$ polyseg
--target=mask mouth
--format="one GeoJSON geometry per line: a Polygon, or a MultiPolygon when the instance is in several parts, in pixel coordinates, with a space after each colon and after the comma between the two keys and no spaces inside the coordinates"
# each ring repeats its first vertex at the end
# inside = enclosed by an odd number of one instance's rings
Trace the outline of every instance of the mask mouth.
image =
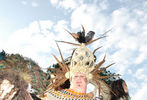
{"type": "Polygon", "coordinates": [[[76,82],[76,84],[81,85],[83,83],[81,82],[76,82]]]}
{"type": "Polygon", "coordinates": [[[79,85],[77,86],[80,88],[83,86],[79,85]]]}

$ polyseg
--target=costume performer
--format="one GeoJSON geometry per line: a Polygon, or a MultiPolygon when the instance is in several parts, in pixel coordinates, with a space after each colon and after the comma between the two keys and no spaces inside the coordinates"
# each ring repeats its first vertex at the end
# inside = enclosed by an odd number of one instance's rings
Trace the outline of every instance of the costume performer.
{"type": "Polygon", "coordinates": [[[59,60],[55,55],[53,55],[54,57],[57,61],[60,66],[60,68],[51,68],[49,69],[56,72],[54,73],[50,73],[51,78],[50,81],[51,83],[48,88],[44,93],[44,94],[39,97],[44,100],[96,100],[95,95],[96,97],[96,91],[98,88],[99,92],[98,96],[102,95],[103,99],[104,100],[110,100],[110,90],[113,94],[113,91],[109,87],[102,79],[111,77],[114,75],[110,76],[100,76],[99,74],[103,71],[105,70],[112,65],[113,65],[113,63],[105,67],[101,68],[100,68],[103,63],[105,62],[105,57],[106,57],[105,55],[102,61],[101,61],[97,64],[95,64],[95,59],[96,59],[94,55],[95,51],[99,48],[94,49],[93,54],[86,46],[94,42],[95,41],[105,37],[105,35],[102,35],[102,36],[98,38],[93,40],[93,37],[95,33],[93,31],[89,31],[85,37],[85,30],[83,26],[82,27],[82,32],[78,32],[77,34],[67,31],[72,37],[80,43],[81,44],[77,44],[69,42],[61,41],[56,41],[58,42],[62,42],[78,46],[73,52],[72,55],[69,66],[66,64],[63,57],[59,47],[57,43],[57,46],[59,50],[62,61],[62,64],[59,60]],[[90,83],[94,85],[95,87],[94,91],[91,93],[86,93],[87,84],[90,83]],[[67,80],[71,81],[70,82],[70,87],[67,89],[62,89],[61,85],[68,81],[67,80]]]}

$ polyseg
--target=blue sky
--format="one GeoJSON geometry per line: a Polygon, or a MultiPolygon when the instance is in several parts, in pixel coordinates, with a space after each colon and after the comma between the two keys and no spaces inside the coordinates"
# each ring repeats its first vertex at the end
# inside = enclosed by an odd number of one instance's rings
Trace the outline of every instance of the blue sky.
{"type": "MultiPolygon", "coordinates": [[[[108,37],[102,40],[96,42],[88,47],[92,50],[100,46],[104,46],[100,50],[96,52],[97,57],[98,61],[102,59],[105,53],[107,57],[106,65],[113,62],[117,63],[108,69],[113,72],[121,74],[123,79],[125,80],[128,85],[130,94],[133,100],[146,100],[147,96],[147,61],[147,10],[147,0],[0,0],[0,50],[4,49],[8,53],[18,53],[26,57],[29,57],[36,61],[41,67],[46,68],[56,62],[51,55],[53,53],[59,57],[59,54],[54,40],[59,40],[74,41],[70,35],[64,30],[64,28],[74,32],[81,30],[81,23],[85,28],[87,32],[91,30],[95,31],[95,38],[99,36],[108,30],[112,28],[111,32],[108,33],[108,37]]],[[[59,43],[65,59],[70,54],[73,48],[73,47],[69,45],[59,43]]]]}

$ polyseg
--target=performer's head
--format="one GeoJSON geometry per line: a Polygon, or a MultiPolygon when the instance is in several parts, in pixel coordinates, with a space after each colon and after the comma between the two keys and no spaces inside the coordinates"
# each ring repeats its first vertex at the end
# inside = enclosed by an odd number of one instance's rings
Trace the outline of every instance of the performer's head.
{"type": "Polygon", "coordinates": [[[71,89],[77,92],[82,93],[86,93],[87,85],[87,79],[85,74],[83,73],[78,72],[74,73],[74,74],[71,78],[71,84],[70,89],[71,89]]]}
{"type": "Polygon", "coordinates": [[[128,88],[125,81],[123,79],[119,79],[117,80],[112,82],[111,86],[112,90],[116,95],[116,97],[112,92],[111,95],[111,100],[117,100],[123,97],[128,98],[129,97],[128,88]]]}
{"type": "Polygon", "coordinates": [[[90,73],[94,68],[94,56],[92,52],[84,45],[86,44],[81,44],[81,46],[79,47],[73,52],[70,65],[69,64],[70,71],[66,73],[66,75],[65,76],[70,79],[71,86],[69,87],[72,89],[76,91],[76,92],[85,93],[86,93],[87,86],[87,82],[88,83],[91,78],[92,80],[92,74],[90,73]]]}
{"type": "Polygon", "coordinates": [[[0,100],[12,100],[17,98],[17,100],[32,100],[31,96],[29,94],[26,90],[28,86],[26,82],[25,82],[23,78],[20,77],[17,73],[18,72],[13,72],[13,70],[3,70],[5,71],[0,71],[0,100]]]}

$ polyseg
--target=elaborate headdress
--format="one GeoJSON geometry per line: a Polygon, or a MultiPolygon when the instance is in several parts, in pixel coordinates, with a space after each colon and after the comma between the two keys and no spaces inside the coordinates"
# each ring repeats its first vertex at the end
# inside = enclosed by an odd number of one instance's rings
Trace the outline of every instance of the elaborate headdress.
{"type": "MultiPolygon", "coordinates": [[[[72,77],[75,72],[80,72],[86,74],[89,83],[90,83],[94,84],[99,90],[100,92],[101,88],[104,93],[105,89],[107,92],[108,88],[110,92],[111,90],[107,84],[101,79],[106,78],[107,78],[115,76],[116,75],[108,76],[100,76],[99,74],[103,71],[107,69],[109,67],[115,63],[113,63],[103,68],[100,68],[103,63],[105,62],[105,57],[106,57],[105,55],[102,61],[101,61],[97,64],[95,64],[95,59],[96,59],[94,55],[95,51],[99,49],[100,47],[95,49],[92,53],[86,46],[94,42],[95,41],[105,37],[105,33],[101,36],[93,40],[93,37],[95,33],[93,31],[89,31],[85,37],[85,30],[83,26],[82,27],[82,32],[78,32],[76,35],[76,33],[72,33],[66,30],[74,39],[80,43],[81,44],[77,44],[69,42],[61,41],[56,41],[58,42],[62,42],[78,46],[73,52],[70,63],[71,64],[67,66],[64,60],[60,49],[57,43],[57,46],[59,50],[62,61],[62,64],[59,60],[55,55],[53,55],[57,61],[61,68],[62,69],[53,68],[55,69],[50,68],[50,70],[54,70],[56,72],[54,73],[50,73],[52,77],[50,80],[50,82],[54,82],[48,87],[55,88],[59,86],[65,82],[65,81],[71,77],[72,77]]],[[[110,30],[106,32],[106,33],[110,31],[110,30]]]]}
{"type": "Polygon", "coordinates": [[[84,43],[82,43],[81,46],[76,49],[73,54],[71,60],[71,64],[70,62],[69,68],[70,70],[65,74],[66,78],[70,78],[75,72],[80,72],[86,74],[86,75],[88,79],[88,80],[92,79],[92,74],[90,72],[95,68],[94,61],[94,56],[91,51],[87,48],[86,47],[84,43]]]}

